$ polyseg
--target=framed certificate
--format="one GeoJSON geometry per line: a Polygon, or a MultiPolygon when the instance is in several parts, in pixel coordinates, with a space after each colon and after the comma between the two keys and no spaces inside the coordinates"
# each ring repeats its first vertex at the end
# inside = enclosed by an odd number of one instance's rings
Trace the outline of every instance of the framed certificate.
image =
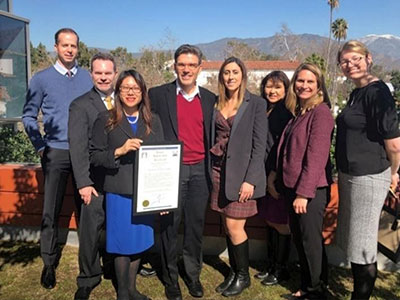
{"type": "Polygon", "coordinates": [[[181,142],[165,142],[156,144],[143,144],[136,152],[136,160],[134,176],[133,211],[133,215],[151,214],[158,213],[162,211],[169,211],[177,209],[179,205],[179,201],[181,168],[183,145],[181,142]]]}

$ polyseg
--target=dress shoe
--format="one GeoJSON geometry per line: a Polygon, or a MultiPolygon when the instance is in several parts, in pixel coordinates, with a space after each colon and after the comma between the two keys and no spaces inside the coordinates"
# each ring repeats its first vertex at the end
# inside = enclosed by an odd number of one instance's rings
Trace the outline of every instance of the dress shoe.
{"type": "Polygon", "coordinates": [[[168,300],[182,300],[182,296],[181,291],[179,285],[180,284],[175,284],[177,285],[166,286],[165,289],[165,294],[168,300]]]}
{"type": "Polygon", "coordinates": [[[88,300],[92,289],[91,287],[79,287],[76,292],[74,298],[74,300],[88,300]]]}
{"type": "Polygon", "coordinates": [[[263,280],[260,282],[264,285],[269,286],[275,285],[283,281],[289,280],[290,279],[290,275],[285,265],[281,266],[279,264],[273,272],[272,272],[263,280]]]}
{"type": "Polygon", "coordinates": [[[195,281],[193,282],[192,282],[187,285],[189,292],[192,297],[200,298],[203,297],[204,293],[203,288],[200,282],[201,281],[195,281]]]}
{"type": "Polygon", "coordinates": [[[263,280],[268,277],[269,273],[270,275],[270,270],[265,270],[260,272],[255,274],[254,277],[255,278],[261,280],[263,280]]]}
{"type": "Polygon", "coordinates": [[[56,284],[56,280],[55,269],[53,265],[44,265],[41,276],[41,284],[44,288],[49,289],[50,289],[54,288],[56,284]]]}
{"type": "Polygon", "coordinates": [[[151,277],[156,275],[156,271],[152,268],[149,268],[142,266],[139,271],[139,274],[143,277],[151,277]]]}

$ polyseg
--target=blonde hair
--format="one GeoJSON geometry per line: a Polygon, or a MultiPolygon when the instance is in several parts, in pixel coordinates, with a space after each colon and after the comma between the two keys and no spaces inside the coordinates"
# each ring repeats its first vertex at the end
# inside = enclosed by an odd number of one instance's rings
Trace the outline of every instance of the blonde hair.
{"type": "Polygon", "coordinates": [[[323,102],[325,102],[330,108],[330,102],[325,83],[324,77],[321,70],[317,65],[310,63],[303,63],[296,69],[292,78],[289,86],[288,93],[285,104],[287,109],[295,116],[300,113],[301,114],[305,112],[314,108],[323,102]],[[302,110],[300,108],[299,101],[297,95],[295,91],[295,84],[299,73],[304,70],[307,70],[311,72],[316,76],[318,91],[316,95],[312,99],[308,100],[302,110]]]}
{"type": "Polygon", "coordinates": [[[218,101],[216,105],[216,110],[220,110],[224,108],[228,100],[227,94],[227,90],[224,84],[223,75],[224,70],[225,66],[231,63],[235,63],[240,67],[242,74],[242,80],[239,89],[239,93],[237,105],[236,109],[239,108],[243,100],[246,89],[247,83],[247,71],[245,66],[243,62],[239,59],[235,57],[228,57],[223,63],[220,68],[218,78],[218,86],[219,96],[218,101]]]}
{"type": "Polygon", "coordinates": [[[358,53],[367,57],[368,56],[370,56],[370,52],[366,46],[362,43],[358,41],[354,40],[349,40],[351,41],[347,41],[340,49],[337,56],[337,61],[339,65],[340,63],[342,53],[346,51],[350,51],[358,53]]]}

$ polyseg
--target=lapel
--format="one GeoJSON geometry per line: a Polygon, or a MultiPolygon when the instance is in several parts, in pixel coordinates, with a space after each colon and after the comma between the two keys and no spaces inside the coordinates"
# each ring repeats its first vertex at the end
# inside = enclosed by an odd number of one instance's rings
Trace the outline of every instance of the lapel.
{"type": "Polygon", "coordinates": [[[241,119],[249,104],[250,97],[250,93],[247,91],[246,90],[243,101],[239,108],[237,113],[234,119],[231,131],[231,136],[233,135],[241,119]]]}
{"type": "Polygon", "coordinates": [[[134,135],[131,126],[128,121],[126,117],[124,116],[123,116],[120,124],[118,124],[118,126],[122,131],[124,133],[130,138],[134,138],[134,135]]]}
{"type": "Polygon", "coordinates": [[[167,86],[166,100],[169,112],[169,115],[175,135],[178,137],[177,113],[177,102],[176,87],[176,83],[174,82],[167,86]]]}
{"type": "Polygon", "coordinates": [[[138,138],[143,139],[143,138],[145,135],[145,125],[143,119],[142,119],[139,114],[139,118],[137,124],[137,130],[135,135],[133,132],[131,126],[125,116],[123,116],[121,123],[118,125],[124,134],[125,134],[130,138],[138,138]]]}
{"type": "Polygon", "coordinates": [[[102,100],[101,101],[101,97],[97,91],[93,88],[92,89],[90,95],[90,99],[92,104],[97,110],[99,112],[107,111],[107,109],[102,100]]]}
{"type": "Polygon", "coordinates": [[[288,125],[292,122],[292,126],[289,128],[287,125],[287,127],[289,131],[287,135],[287,137],[288,139],[290,135],[291,136],[294,131],[295,128],[299,126],[303,123],[310,119],[311,115],[313,112],[315,108],[310,111],[306,112],[305,114],[295,117],[290,121],[289,121],[288,125]]]}

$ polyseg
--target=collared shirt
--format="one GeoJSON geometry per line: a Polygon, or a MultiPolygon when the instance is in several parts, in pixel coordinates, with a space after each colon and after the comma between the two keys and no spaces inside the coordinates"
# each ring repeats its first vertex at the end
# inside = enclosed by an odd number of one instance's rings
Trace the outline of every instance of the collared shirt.
{"type": "Polygon", "coordinates": [[[72,76],[72,77],[76,75],[78,68],[77,69],[77,64],[76,60],[75,63],[73,67],[69,70],[66,68],[57,60],[55,64],[54,63],[54,68],[61,74],[65,76],[68,76],[68,71],[70,71],[72,76]]]}
{"type": "Polygon", "coordinates": [[[200,91],[199,92],[199,87],[196,82],[194,91],[192,93],[188,94],[183,90],[181,86],[180,86],[178,81],[176,81],[176,87],[177,85],[176,94],[177,96],[180,92],[186,101],[190,102],[196,97],[194,96],[198,95],[200,99],[201,98],[200,91]]]}
{"type": "MultiPolygon", "coordinates": [[[[105,106],[107,107],[106,100],[105,100],[107,96],[107,95],[102,92],[95,87],[96,92],[97,91],[101,98],[105,106]]],[[[111,102],[111,103],[114,107],[114,90],[110,95],[112,99],[111,102]]]]}

